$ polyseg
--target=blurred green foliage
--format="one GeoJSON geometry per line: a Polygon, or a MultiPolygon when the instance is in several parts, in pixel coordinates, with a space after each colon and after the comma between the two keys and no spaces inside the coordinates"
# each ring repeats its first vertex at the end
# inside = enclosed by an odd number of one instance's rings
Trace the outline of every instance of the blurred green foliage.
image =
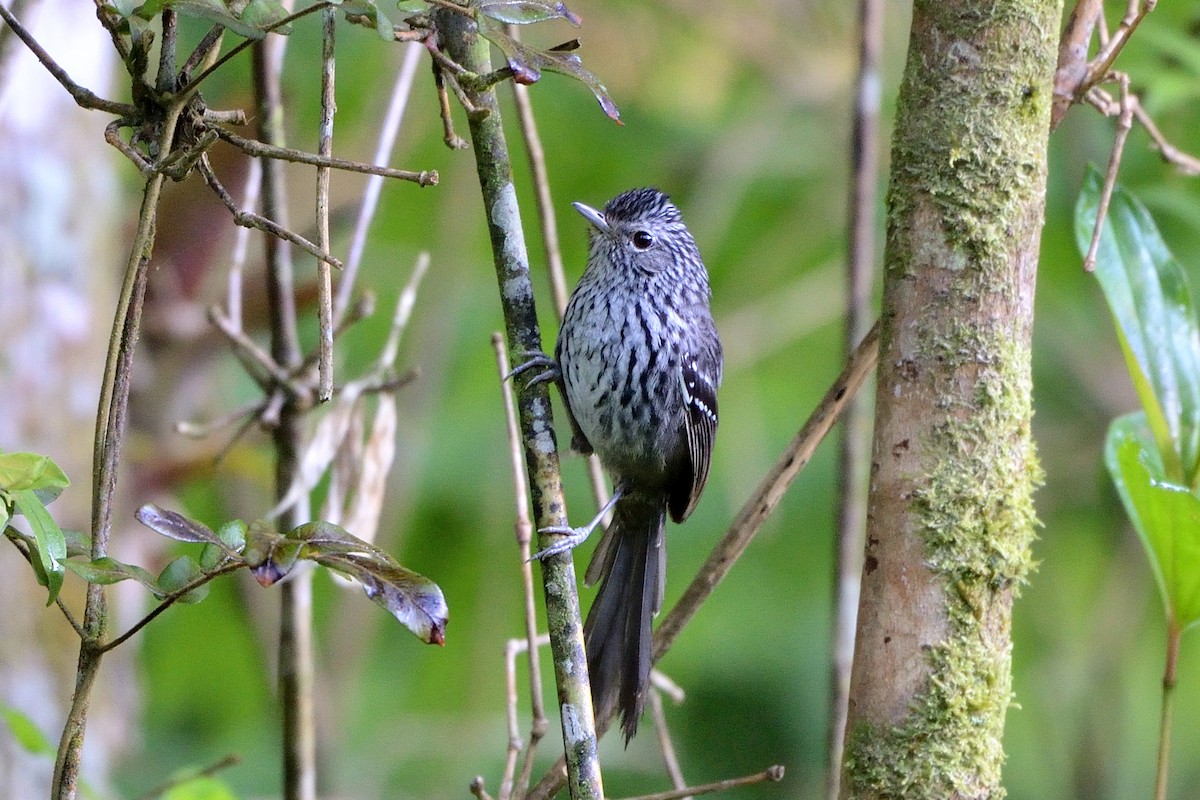
{"type": "MultiPolygon", "coordinates": [[[[531,89],[549,164],[569,280],[577,278],[585,256],[584,226],[569,209],[572,199],[598,204],[625,189],[651,183],[673,194],[696,236],[712,276],[715,314],[729,353],[721,400],[722,420],[707,497],[686,525],[669,529],[668,607],[840,368],[840,271],[845,253],[850,104],[856,52],[854,4],[758,0],[744,4],[577,0],[583,63],[603,80],[622,112],[623,128],[606,118],[585,86],[551,74],[531,89]]],[[[522,612],[504,419],[489,334],[502,323],[471,156],[444,148],[432,83],[421,70],[393,166],[440,170],[438,187],[386,186],[360,282],[378,293],[380,312],[344,337],[338,367],[347,377],[370,362],[385,332],[391,305],[421,249],[433,258],[400,359],[422,373],[400,396],[399,452],[378,542],[406,565],[439,582],[451,608],[445,648],[423,647],[381,610],[318,576],[318,712],[323,794],[330,797],[461,798],[477,773],[495,790],[505,749],[503,647],[521,631],[522,612]]],[[[1014,625],[1015,706],[1008,717],[1006,782],[1011,799],[1126,798],[1148,794],[1155,754],[1162,633],[1152,579],[1101,465],[1107,421],[1136,405],[1101,297],[1074,248],[1071,214],[1087,163],[1106,163],[1114,126],[1089,108],[1075,108],[1053,137],[1035,333],[1035,432],[1047,477],[1037,501],[1044,527],[1036,552],[1041,564],[1017,602],[1014,625]]],[[[700,783],[785,763],[785,783],[729,792],[727,798],[822,797],[829,661],[835,446],[824,444],[749,551],[660,666],[689,693],[686,703],[667,710],[688,779],[700,783]]],[[[235,750],[244,761],[220,775],[242,797],[278,796],[278,715],[272,688],[277,594],[241,579],[218,583],[204,604],[176,608],[146,630],[141,655],[145,715],[140,740],[117,772],[122,793],[134,796],[182,766],[210,763],[235,750]]],[[[1171,142],[1200,153],[1195,100],[1200,88],[1200,11],[1190,4],[1160,4],[1118,62],[1171,142]]],[[[368,159],[401,53],[366,29],[339,28],[337,153],[368,159]]],[[[178,489],[181,507],[200,520],[254,518],[270,505],[271,461],[264,439],[252,435],[215,468],[200,457],[178,489]]],[[[1200,243],[1200,186],[1163,165],[1142,130],[1134,128],[1120,177],[1151,209],[1186,270],[1195,274],[1200,243]]],[[[294,25],[286,66],[290,145],[315,150],[319,84],[319,27],[314,16],[294,25]]],[[[1192,640],[1182,651],[1172,783],[1181,799],[1200,781],[1200,658],[1192,640]]],[[[208,370],[207,394],[159,404],[205,417],[253,396],[224,350],[191,346],[169,353],[181,371],[208,370]]],[[[196,257],[196,249],[171,252],[171,228],[210,224],[202,304],[217,299],[233,235],[228,216],[199,217],[185,185],[171,189],[182,210],[164,224],[163,263],[196,257]]],[[[607,790],[615,797],[667,786],[649,728],[625,750],[613,738],[602,743],[607,790]]],[[[906,42],[907,8],[889,3],[883,113],[890,120],[906,42]]],[[[211,107],[248,107],[247,60],[240,57],[205,90],[211,107]]],[[[341,213],[334,249],[346,246],[362,176],[334,175],[334,196],[341,213]]],[[[581,458],[564,461],[571,518],[586,518],[589,499],[581,458]]],[[[518,158],[518,183],[535,271],[544,267],[527,173],[518,158]]],[[[294,221],[311,214],[312,169],[291,169],[294,221]]],[[[535,279],[547,344],[556,331],[545,281],[535,279]]],[[[527,35],[547,46],[577,35],[565,25],[527,35]]],[[[544,742],[539,766],[549,765],[559,735],[555,726],[544,742]]],[[[153,402],[180,389],[159,383],[140,390],[153,402]]],[[[193,42],[204,27],[185,27],[193,42]]]]}

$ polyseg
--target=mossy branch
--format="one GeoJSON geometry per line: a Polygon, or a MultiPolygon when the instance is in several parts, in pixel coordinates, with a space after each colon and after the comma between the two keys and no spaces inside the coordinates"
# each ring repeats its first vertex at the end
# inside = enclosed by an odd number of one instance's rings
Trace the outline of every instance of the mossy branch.
{"type": "MultiPolygon", "coordinates": [[[[469,123],[501,297],[509,351],[521,360],[527,353],[543,350],[511,164],[494,88],[463,88],[470,103],[469,123]]],[[[604,797],[597,753],[597,739],[590,694],[574,565],[569,553],[542,560],[542,571],[549,632],[559,698],[569,785],[572,798],[579,800],[604,797]]],[[[549,396],[545,384],[530,386],[522,382],[517,388],[518,413],[534,507],[535,523],[540,528],[567,524],[549,396]]],[[[461,14],[439,8],[433,11],[441,46],[452,59],[478,75],[490,72],[489,44],[479,34],[474,21],[461,14]]]]}

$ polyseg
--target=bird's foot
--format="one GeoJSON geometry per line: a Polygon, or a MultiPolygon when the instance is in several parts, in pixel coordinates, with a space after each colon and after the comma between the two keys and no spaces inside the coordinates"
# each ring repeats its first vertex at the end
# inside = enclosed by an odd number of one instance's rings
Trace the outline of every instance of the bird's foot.
{"type": "Polygon", "coordinates": [[[577,528],[566,526],[553,526],[539,529],[539,533],[559,534],[563,537],[551,545],[530,556],[530,560],[540,560],[572,550],[584,542],[591,534],[595,526],[589,525],[577,528]]]}
{"type": "Polygon", "coordinates": [[[561,534],[563,538],[531,556],[530,560],[539,560],[571,550],[583,543],[602,522],[605,516],[615,505],[625,492],[624,485],[620,484],[615,490],[613,494],[596,515],[587,525],[576,528],[568,526],[550,526],[539,529],[539,533],[561,534]]]}
{"type": "Polygon", "coordinates": [[[544,382],[557,382],[561,377],[561,370],[556,360],[542,351],[523,351],[518,354],[528,359],[510,371],[504,376],[505,381],[512,379],[533,369],[542,368],[542,370],[530,378],[527,384],[529,386],[544,382]]]}

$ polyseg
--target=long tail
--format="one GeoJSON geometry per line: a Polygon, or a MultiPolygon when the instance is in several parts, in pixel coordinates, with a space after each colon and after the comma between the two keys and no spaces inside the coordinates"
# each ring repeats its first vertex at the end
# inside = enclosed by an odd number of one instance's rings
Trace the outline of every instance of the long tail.
{"type": "Polygon", "coordinates": [[[665,566],[664,528],[667,498],[632,493],[621,498],[614,507],[613,520],[594,556],[587,573],[590,584],[598,576],[602,583],[584,625],[585,639],[594,708],[598,716],[617,704],[622,716],[622,726],[627,743],[635,733],[643,709],[651,664],[651,620],[661,607],[665,566]]]}

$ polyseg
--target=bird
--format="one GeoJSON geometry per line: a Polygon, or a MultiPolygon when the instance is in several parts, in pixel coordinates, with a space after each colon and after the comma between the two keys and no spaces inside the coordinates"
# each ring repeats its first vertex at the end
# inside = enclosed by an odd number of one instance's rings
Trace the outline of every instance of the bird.
{"type": "Polygon", "coordinates": [[[611,510],[613,517],[585,572],[585,584],[601,583],[583,628],[595,714],[619,710],[626,743],[634,736],[644,707],[651,666],[651,624],[662,605],[665,574],[665,519],[681,523],[694,511],[708,478],[718,420],[717,392],[722,380],[722,347],[710,310],[711,285],[697,246],[671,197],[656,188],[638,188],[620,194],[599,210],[578,202],[572,204],[590,225],[587,265],[567,304],[553,359],[540,353],[513,372],[539,365],[545,368],[530,381],[551,381],[559,385],[572,433],[572,449],[586,455],[595,453],[614,481],[611,498],[587,526],[542,528],[563,537],[533,557],[544,558],[570,550],[584,541],[611,510]]]}

